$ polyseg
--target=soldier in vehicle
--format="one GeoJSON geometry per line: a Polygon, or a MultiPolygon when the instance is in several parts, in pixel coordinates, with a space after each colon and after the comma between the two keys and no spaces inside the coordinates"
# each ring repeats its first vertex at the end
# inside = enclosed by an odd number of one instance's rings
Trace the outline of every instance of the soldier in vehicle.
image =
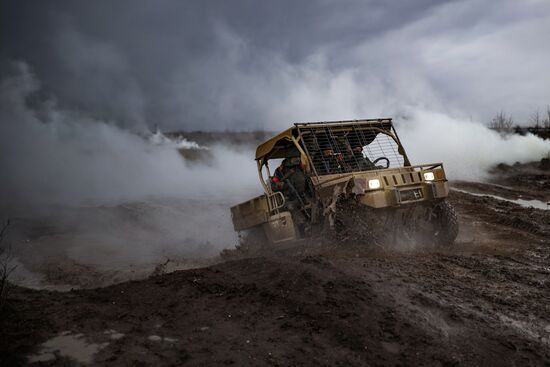
{"type": "Polygon", "coordinates": [[[368,157],[363,154],[363,146],[356,146],[351,148],[350,147],[349,162],[350,165],[354,171],[363,171],[375,169],[377,168],[370,160],[368,157]]]}
{"type": "Polygon", "coordinates": [[[322,175],[335,174],[344,172],[344,158],[342,154],[334,151],[331,147],[326,147],[316,153],[313,159],[317,170],[318,174],[322,175]]]}
{"type": "Polygon", "coordinates": [[[304,200],[307,195],[307,179],[302,166],[299,155],[294,157],[285,158],[279,167],[277,167],[271,180],[272,189],[275,191],[279,191],[290,201],[300,199],[304,200]]]}
{"type": "Polygon", "coordinates": [[[346,132],[342,134],[333,134],[333,141],[338,153],[333,154],[333,158],[328,162],[333,162],[332,166],[333,172],[331,173],[339,173],[359,171],[365,171],[374,168],[370,161],[363,154],[363,148],[361,141],[355,133],[346,132]]]}
{"type": "Polygon", "coordinates": [[[359,134],[355,132],[347,132],[340,136],[336,139],[344,157],[344,166],[348,172],[351,171],[363,171],[375,168],[371,161],[363,154],[363,145],[362,140],[359,134]]]}
{"type": "Polygon", "coordinates": [[[281,192],[285,197],[285,206],[292,212],[294,220],[298,228],[303,231],[305,226],[307,213],[305,208],[311,196],[306,176],[299,156],[292,156],[294,157],[285,158],[279,167],[275,170],[274,175],[271,179],[272,190],[281,192]]]}
{"type": "Polygon", "coordinates": [[[285,181],[289,173],[289,169],[287,166],[287,157],[282,161],[281,165],[276,168],[274,174],[271,178],[271,187],[274,192],[281,192],[286,198],[286,192],[288,188],[285,181]]]}

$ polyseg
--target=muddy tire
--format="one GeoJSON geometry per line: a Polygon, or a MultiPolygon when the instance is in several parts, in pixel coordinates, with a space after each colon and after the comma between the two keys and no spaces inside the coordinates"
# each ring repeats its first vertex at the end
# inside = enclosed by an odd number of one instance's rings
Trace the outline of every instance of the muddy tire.
{"type": "Polygon", "coordinates": [[[343,242],[350,242],[356,244],[367,244],[378,243],[385,231],[384,223],[381,219],[380,213],[375,213],[373,209],[359,203],[355,197],[342,197],[337,203],[334,221],[334,229],[332,233],[329,233],[329,238],[334,241],[343,242]]]}
{"type": "Polygon", "coordinates": [[[436,246],[452,246],[458,234],[459,227],[457,214],[451,204],[445,201],[434,207],[433,211],[435,232],[433,241],[436,246]]]}

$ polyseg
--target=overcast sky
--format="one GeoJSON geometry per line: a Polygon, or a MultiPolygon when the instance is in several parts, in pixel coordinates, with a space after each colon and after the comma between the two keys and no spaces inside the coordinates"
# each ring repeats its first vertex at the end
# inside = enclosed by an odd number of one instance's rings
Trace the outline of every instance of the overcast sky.
{"type": "Polygon", "coordinates": [[[512,114],[516,121],[526,121],[537,108],[542,112],[550,102],[550,0],[366,1],[321,0],[317,1],[169,1],[11,1],[1,0],[0,19],[0,71],[2,78],[17,72],[13,61],[25,62],[42,86],[39,98],[55,99],[60,107],[124,126],[159,126],[165,129],[279,129],[291,122],[385,116],[402,116],[416,108],[484,122],[499,110],[512,114]]]}

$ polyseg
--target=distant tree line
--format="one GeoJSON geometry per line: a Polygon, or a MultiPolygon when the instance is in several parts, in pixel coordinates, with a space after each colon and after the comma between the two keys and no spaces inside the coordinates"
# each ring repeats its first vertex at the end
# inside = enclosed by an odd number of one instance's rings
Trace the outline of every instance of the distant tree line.
{"type": "Polygon", "coordinates": [[[527,124],[519,125],[513,119],[511,115],[508,115],[502,111],[498,112],[489,123],[489,128],[504,133],[514,133],[524,135],[528,132],[546,139],[550,139],[550,106],[547,106],[546,111],[541,114],[538,110],[531,115],[527,124]]]}

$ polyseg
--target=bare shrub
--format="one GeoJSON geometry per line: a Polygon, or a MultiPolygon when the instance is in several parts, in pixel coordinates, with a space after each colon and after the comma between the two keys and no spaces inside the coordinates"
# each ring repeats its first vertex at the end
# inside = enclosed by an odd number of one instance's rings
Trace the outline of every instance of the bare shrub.
{"type": "Polygon", "coordinates": [[[11,273],[15,270],[16,266],[11,265],[11,249],[5,242],[5,235],[9,225],[9,220],[4,224],[0,230],[0,313],[7,302],[9,289],[9,277],[11,273]]]}
{"type": "Polygon", "coordinates": [[[512,116],[508,116],[502,111],[495,115],[489,124],[490,129],[501,130],[509,130],[513,127],[514,123],[512,116]]]}
{"type": "Polygon", "coordinates": [[[543,115],[542,120],[542,125],[545,129],[546,128],[550,129],[550,106],[547,106],[546,113],[543,115]]]}
{"type": "Polygon", "coordinates": [[[541,116],[538,110],[530,116],[530,124],[535,127],[538,128],[541,126],[541,120],[542,122],[541,116]]]}

